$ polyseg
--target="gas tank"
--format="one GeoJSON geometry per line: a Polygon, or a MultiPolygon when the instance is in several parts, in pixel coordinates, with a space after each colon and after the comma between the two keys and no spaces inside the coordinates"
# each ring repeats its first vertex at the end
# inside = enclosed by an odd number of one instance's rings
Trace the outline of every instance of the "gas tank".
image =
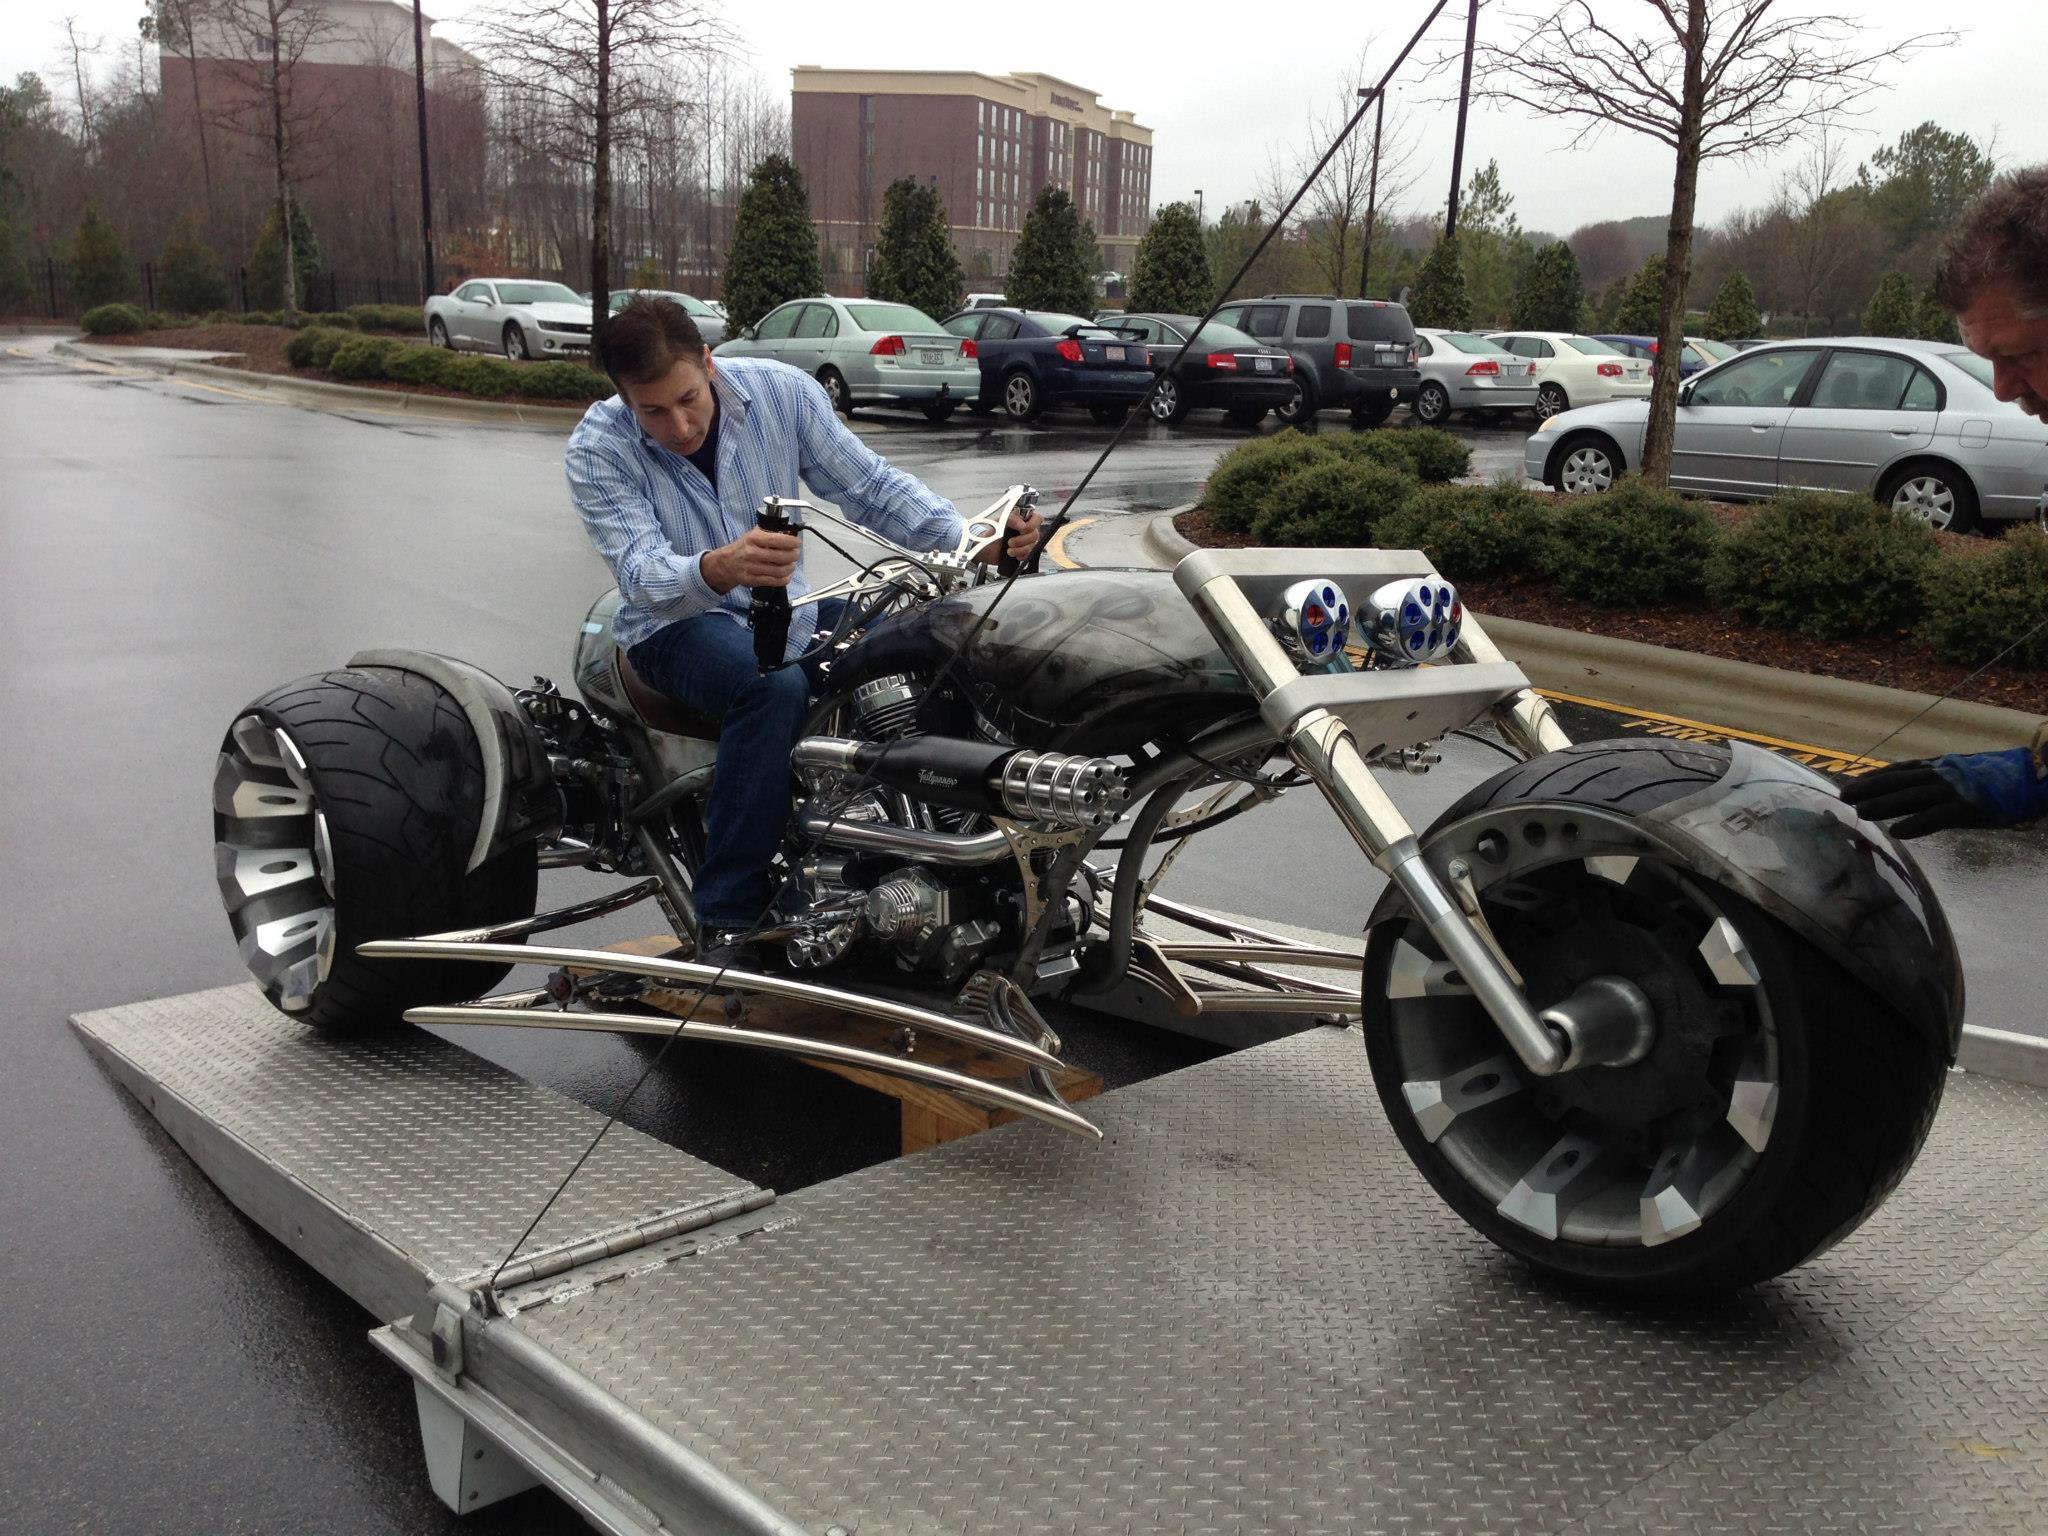
{"type": "Polygon", "coordinates": [[[1019,579],[1007,589],[995,583],[879,622],[833,669],[835,686],[910,671],[931,679],[974,637],[951,677],[984,717],[1019,745],[1097,755],[1126,754],[1151,741],[1185,741],[1210,725],[1256,707],[1249,687],[1166,572],[1149,570],[1089,569],[1019,579]]]}

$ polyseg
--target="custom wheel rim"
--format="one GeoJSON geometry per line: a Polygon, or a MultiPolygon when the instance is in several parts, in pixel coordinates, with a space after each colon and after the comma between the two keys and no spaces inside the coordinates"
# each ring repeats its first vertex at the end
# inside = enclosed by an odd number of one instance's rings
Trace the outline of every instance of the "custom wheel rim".
{"type": "Polygon", "coordinates": [[[1560,477],[1565,491],[1576,494],[1598,493],[1610,489],[1614,481],[1613,462],[1604,450],[1590,446],[1583,446],[1570,451],[1561,468],[1560,477]]]}
{"type": "Polygon", "coordinates": [[[1434,1156],[1497,1215],[1546,1239],[1608,1249],[1659,1246],[1703,1227],[1747,1185],[1770,1142],[1781,1095],[1779,1027],[1755,952],[1716,891],[1647,845],[1570,807],[1525,806],[1487,816],[1466,862],[1486,917],[1539,1009],[1555,1006],[1593,977],[1629,980],[1649,998],[1651,1027],[1638,1059],[1536,1077],[1525,1070],[1475,997],[1418,921],[1403,924],[1379,981],[1386,1000],[1386,1039],[1409,1116],[1434,1156]]]}
{"type": "Polygon", "coordinates": [[[1558,413],[1567,407],[1563,393],[1555,385],[1544,385],[1538,393],[1535,409],[1538,419],[1545,419],[1558,413]]]}
{"type": "Polygon", "coordinates": [[[1027,376],[1016,375],[1005,384],[1004,397],[1006,410],[1013,416],[1022,416],[1028,414],[1032,407],[1034,396],[1033,386],[1027,376]]]}
{"type": "Polygon", "coordinates": [[[1956,508],[1954,490],[1948,483],[1937,477],[1924,475],[1911,478],[1902,484],[1893,497],[1892,506],[1895,510],[1908,512],[1935,530],[1947,530],[1954,521],[1956,508]]]}
{"type": "Polygon", "coordinates": [[[1168,421],[1178,409],[1178,394],[1177,385],[1169,376],[1160,380],[1151,399],[1150,414],[1159,421],[1168,421]]]}
{"type": "Polygon", "coordinates": [[[335,868],[329,824],[299,750],[288,733],[249,713],[232,726],[218,760],[214,790],[217,837],[215,848],[217,882],[243,961],[253,977],[288,1011],[303,1011],[333,965],[335,937],[335,868]]]}

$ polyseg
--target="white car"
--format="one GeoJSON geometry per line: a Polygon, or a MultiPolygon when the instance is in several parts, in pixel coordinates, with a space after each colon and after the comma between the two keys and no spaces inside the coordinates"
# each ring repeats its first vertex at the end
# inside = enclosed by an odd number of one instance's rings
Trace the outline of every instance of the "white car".
{"type": "Polygon", "coordinates": [[[1515,355],[1494,342],[1477,335],[1431,327],[1416,328],[1416,346],[1422,381],[1411,410],[1417,422],[1431,426],[1445,425],[1454,410],[1498,412],[1502,417],[1513,410],[1535,407],[1538,387],[1532,360],[1515,355]]]}
{"type": "Polygon", "coordinates": [[[1649,364],[1594,338],[1573,333],[1525,331],[1488,332],[1486,339],[1536,364],[1536,416],[1542,420],[1570,408],[1616,400],[1647,399],[1653,389],[1649,364]]]}
{"type": "Polygon", "coordinates": [[[448,294],[429,297],[425,309],[428,338],[432,345],[456,349],[500,352],[511,361],[586,355],[590,352],[591,311],[589,302],[562,283],[521,279],[472,279],[448,294]]]}

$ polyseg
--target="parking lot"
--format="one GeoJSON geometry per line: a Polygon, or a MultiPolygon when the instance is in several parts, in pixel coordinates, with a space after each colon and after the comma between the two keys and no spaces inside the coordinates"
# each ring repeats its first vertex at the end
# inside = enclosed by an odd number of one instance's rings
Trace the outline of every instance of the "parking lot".
{"type": "MultiPolygon", "coordinates": [[[[0,1526],[25,1530],[379,1532],[455,1531],[420,1470],[410,1389],[364,1342],[370,1319],[233,1210],[150,1117],[96,1070],[64,1024],[74,1012],[232,983],[242,976],[215,891],[207,792],[221,730],[250,697],[370,646],[411,646],[466,658],[517,684],[544,672],[564,681],[577,624],[608,579],[566,502],[559,435],[534,429],[436,425],[368,411],[314,412],[151,376],[86,371],[29,342],[0,349],[0,545],[7,568],[4,783],[0,830],[8,880],[0,973],[16,981],[0,1100],[9,1328],[1,1335],[0,1526]]],[[[705,1055],[663,1070],[627,1121],[783,1191],[892,1154],[895,1104],[802,1066],[705,1055]]],[[[1170,894],[1271,921],[1331,927],[1331,887],[1362,915],[1378,886],[1319,800],[1298,794],[1195,847],[1170,894]]],[[[2030,834],[1936,839],[1922,855],[1948,899],[1969,966],[1973,1022],[2031,1030],[2033,917],[2048,838],[2030,834]]],[[[968,507],[1021,480],[1063,499],[1110,435],[1074,410],[1027,428],[962,416],[940,426],[878,410],[855,418],[875,449],[968,507]]],[[[1192,421],[1171,429],[1137,423],[1074,513],[1113,521],[1185,503],[1241,431],[1192,421]]],[[[463,1043],[566,1095],[608,1110],[645,1063],[643,1048],[607,1037],[536,1039],[463,1039],[463,1043]]],[[[1199,1059],[1210,1048],[1118,1025],[1062,1024],[1113,1085],[1199,1059]]],[[[1390,787],[1419,825],[1498,764],[1455,741],[1438,771],[1390,787]]],[[[564,1505],[535,1493],[461,1523],[470,1532],[584,1530],[564,1505]]],[[[1476,476],[1518,472],[1526,426],[1469,428],[1476,476]]],[[[598,942],[649,930],[638,912],[586,931],[598,942]]],[[[592,876],[550,874],[544,900],[597,885],[592,876]]],[[[1623,729],[1625,721],[1574,715],[1581,734],[1623,729]]]]}

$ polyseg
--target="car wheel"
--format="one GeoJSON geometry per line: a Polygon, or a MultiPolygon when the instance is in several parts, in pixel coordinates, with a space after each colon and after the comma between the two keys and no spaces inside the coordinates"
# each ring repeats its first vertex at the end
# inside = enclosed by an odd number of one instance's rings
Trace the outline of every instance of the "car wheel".
{"type": "Polygon", "coordinates": [[[1426,425],[1440,426],[1450,416],[1450,401],[1448,393],[1439,382],[1431,380],[1423,382],[1413,407],[1413,414],[1416,420],[1426,425]]]}
{"type": "Polygon", "coordinates": [[[927,420],[934,422],[943,422],[949,420],[957,409],[958,402],[951,399],[925,401],[919,408],[927,420]]]}
{"type": "Polygon", "coordinates": [[[1375,428],[1385,423],[1392,414],[1394,401],[1390,398],[1368,402],[1354,407],[1351,413],[1351,420],[1353,427],[1362,430],[1375,428]]]}
{"type": "Polygon", "coordinates": [[[1877,499],[1896,510],[1910,513],[1936,531],[1967,533],[1976,531],[1979,521],[1978,499],[1971,483],[1952,467],[1934,462],[1909,465],[1889,476],[1877,499]]]}
{"type": "Polygon", "coordinates": [[[967,402],[967,408],[970,414],[980,417],[987,417],[993,415],[996,409],[994,405],[977,397],[967,402]]]}
{"type": "Polygon", "coordinates": [[[1043,401],[1034,379],[1026,371],[1018,370],[1007,376],[1003,382],[1002,395],[1003,408],[1010,418],[1022,422],[1034,422],[1043,413],[1043,401]]]}
{"type": "Polygon", "coordinates": [[[515,321],[505,325],[502,339],[503,353],[507,361],[522,362],[529,359],[528,345],[521,325],[515,321]]]}
{"type": "Polygon", "coordinates": [[[1623,471],[1623,462],[1619,451],[1612,442],[1604,438],[1589,436],[1567,440],[1553,455],[1550,470],[1550,483],[1553,489],[1568,494],[1597,494],[1611,489],[1623,471]]]}
{"type": "Polygon", "coordinates": [[[1293,390],[1292,397],[1275,408],[1275,413],[1284,424],[1291,426],[1302,426],[1313,420],[1319,408],[1313,387],[1306,379],[1297,374],[1290,380],[1293,390]]]}
{"type": "Polygon", "coordinates": [[[1153,420],[1166,424],[1177,424],[1186,418],[1192,407],[1187,404],[1177,381],[1171,374],[1164,374],[1158,381],[1148,407],[1153,420]]]}
{"type": "Polygon", "coordinates": [[[1256,430],[1267,414],[1267,408],[1238,407],[1229,409],[1226,413],[1226,418],[1232,425],[1245,429],[1256,430]]]}
{"type": "Polygon", "coordinates": [[[847,385],[842,375],[835,369],[828,366],[820,369],[816,377],[818,381],[825,390],[833,410],[843,416],[851,416],[854,408],[847,385]]]}
{"type": "Polygon", "coordinates": [[[448,349],[451,344],[449,334],[442,320],[437,317],[429,323],[429,344],[438,348],[448,349]]]}
{"type": "Polygon", "coordinates": [[[1535,408],[1536,415],[1539,420],[1547,419],[1569,408],[1569,399],[1563,388],[1552,381],[1539,387],[1535,408]]]}

